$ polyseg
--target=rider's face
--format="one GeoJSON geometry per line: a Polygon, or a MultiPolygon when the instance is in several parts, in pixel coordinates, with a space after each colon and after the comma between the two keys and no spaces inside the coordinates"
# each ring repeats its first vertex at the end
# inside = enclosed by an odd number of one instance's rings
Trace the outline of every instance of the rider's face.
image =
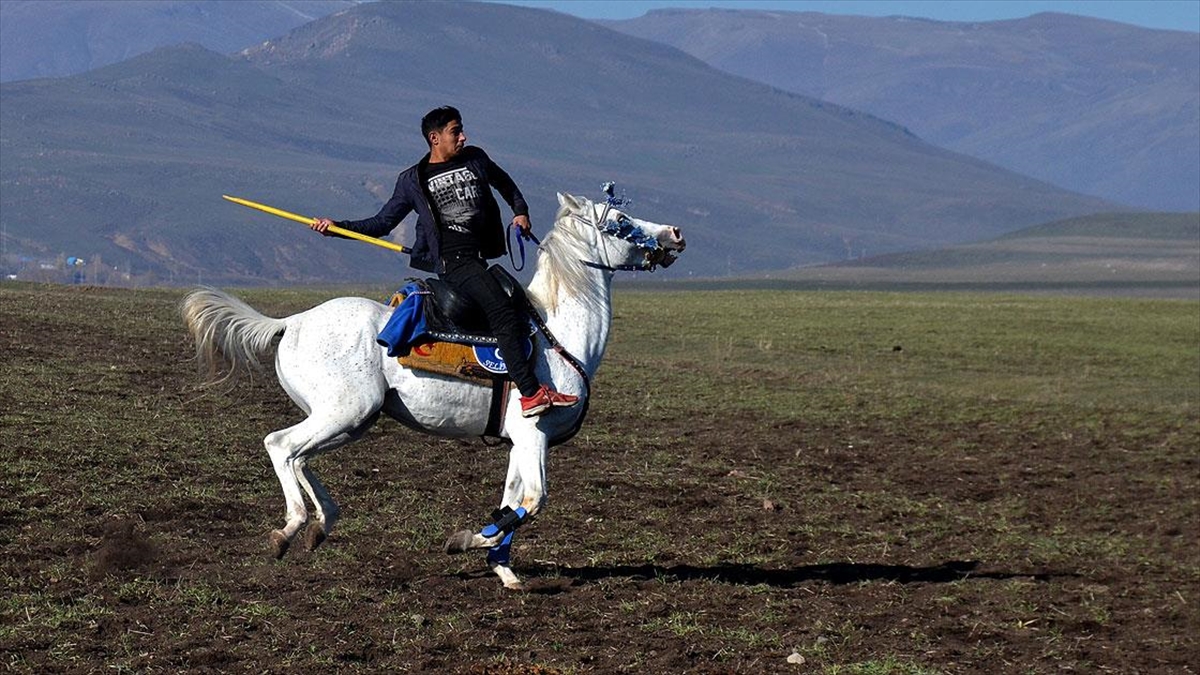
{"type": "Polygon", "coordinates": [[[431,148],[444,159],[450,159],[459,153],[466,144],[466,136],[462,123],[458,121],[452,121],[441,129],[430,133],[431,148]]]}

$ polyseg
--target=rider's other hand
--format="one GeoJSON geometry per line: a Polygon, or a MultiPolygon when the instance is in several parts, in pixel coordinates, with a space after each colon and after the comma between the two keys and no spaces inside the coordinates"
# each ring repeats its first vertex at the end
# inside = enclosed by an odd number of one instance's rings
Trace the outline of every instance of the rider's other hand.
{"type": "Polygon", "coordinates": [[[518,227],[521,232],[522,236],[527,237],[531,234],[531,223],[527,215],[518,215],[513,218],[512,224],[517,227],[518,227]]]}

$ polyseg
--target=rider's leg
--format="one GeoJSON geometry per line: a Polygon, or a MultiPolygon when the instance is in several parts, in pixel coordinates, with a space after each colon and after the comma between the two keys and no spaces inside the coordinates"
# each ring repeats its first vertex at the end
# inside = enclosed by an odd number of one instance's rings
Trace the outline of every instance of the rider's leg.
{"type": "Polygon", "coordinates": [[[513,302],[486,268],[486,262],[479,258],[464,258],[446,261],[446,271],[440,276],[457,291],[467,296],[479,305],[486,317],[490,328],[496,336],[499,348],[507,365],[509,376],[516,384],[522,396],[529,397],[537,393],[540,386],[532,365],[524,350],[525,341],[529,334],[527,318],[515,308],[513,302]]]}

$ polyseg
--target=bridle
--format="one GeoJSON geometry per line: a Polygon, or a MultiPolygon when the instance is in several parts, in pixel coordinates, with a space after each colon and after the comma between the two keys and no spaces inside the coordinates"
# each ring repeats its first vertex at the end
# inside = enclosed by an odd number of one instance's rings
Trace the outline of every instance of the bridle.
{"type": "MultiPolygon", "coordinates": [[[[594,219],[590,221],[572,212],[568,215],[575,220],[596,230],[601,234],[626,241],[645,251],[645,260],[639,264],[627,264],[613,265],[609,259],[608,249],[604,246],[599,247],[604,258],[603,262],[580,260],[585,266],[606,271],[652,271],[664,261],[666,251],[656,237],[647,234],[626,215],[621,213],[619,218],[610,221],[608,217],[614,206],[624,205],[628,200],[611,196],[610,184],[605,185],[608,196],[602,212],[597,216],[594,208],[590,208],[594,219]]],[[[530,239],[540,248],[541,241],[532,232],[519,234],[517,238],[522,264],[518,267],[512,255],[511,238],[508,246],[510,259],[516,271],[522,271],[525,263],[525,250],[524,239],[530,239]]],[[[509,229],[510,236],[514,227],[509,229]]]]}
{"type": "Polygon", "coordinates": [[[610,260],[607,247],[601,245],[600,249],[604,262],[580,260],[586,266],[607,271],[653,271],[663,257],[664,250],[657,238],[649,235],[633,222],[628,216],[621,214],[614,220],[608,220],[613,205],[610,200],[599,215],[595,216],[595,208],[591,209],[595,220],[591,222],[573,213],[569,215],[579,222],[594,228],[601,234],[631,243],[638,249],[645,250],[645,258],[642,263],[613,265],[610,260]]]}

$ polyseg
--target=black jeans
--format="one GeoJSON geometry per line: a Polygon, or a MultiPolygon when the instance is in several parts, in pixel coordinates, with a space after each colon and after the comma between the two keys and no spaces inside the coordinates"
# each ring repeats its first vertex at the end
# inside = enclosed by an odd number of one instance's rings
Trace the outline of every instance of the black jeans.
{"type": "Polygon", "coordinates": [[[479,256],[462,257],[447,257],[444,261],[445,271],[438,276],[459,293],[468,297],[480,307],[486,316],[489,327],[498,340],[498,345],[508,369],[509,376],[515,383],[523,396],[531,396],[536,393],[540,386],[529,359],[524,355],[524,340],[529,334],[528,322],[524,312],[517,309],[512,300],[488,271],[486,262],[479,256]]]}

